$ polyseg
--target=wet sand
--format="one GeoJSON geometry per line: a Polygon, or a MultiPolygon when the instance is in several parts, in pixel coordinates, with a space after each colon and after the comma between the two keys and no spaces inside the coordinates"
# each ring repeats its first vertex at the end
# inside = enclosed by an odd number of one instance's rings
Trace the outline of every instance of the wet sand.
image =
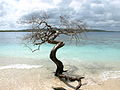
{"type": "MultiPolygon", "coordinates": [[[[56,70],[55,64],[48,60],[37,60],[24,58],[7,58],[3,57],[0,61],[1,64],[0,69],[0,90],[53,90],[53,87],[62,87],[66,89],[67,90],[74,90],[76,85],[77,85],[77,82],[68,82],[69,85],[68,85],[61,81],[56,77],[55,77],[53,72],[56,70]],[[40,65],[40,67],[35,67],[31,65],[40,65]],[[14,66],[8,66],[12,64],[14,66]],[[25,68],[21,68],[22,65],[25,68]],[[30,64],[32,68],[30,68],[30,64]],[[7,67],[3,67],[6,66],[7,64],[7,67]]],[[[87,65],[87,63],[84,63],[76,61],[72,62],[74,61],[68,62],[70,61],[63,61],[65,65],[65,69],[66,69],[69,71],[65,74],[69,74],[71,76],[85,76],[85,80],[84,78],[82,81],[83,86],[79,89],[82,90],[120,90],[120,78],[116,78],[114,79],[112,78],[105,80],[100,79],[104,77],[99,76],[99,71],[112,69],[111,68],[109,63],[108,67],[107,65],[94,63],[87,65]]],[[[111,72],[107,75],[110,77],[111,72]]],[[[113,68],[112,66],[112,68],[116,70],[116,68],[113,68]]],[[[119,71],[119,68],[118,69],[119,71]]]]}
{"type": "MultiPolygon", "coordinates": [[[[77,84],[77,82],[69,83],[69,84],[74,87],[70,87],[61,81],[56,77],[54,75],[49,69],[45,68],[39,68],[35,69],[23,69],[25,70],[21,69],[6,69],[0,70],[0,90],[53,90],[52,87],[63,87],[68,90],[74,90],[74,89],[77,84]]],[[[97,83],[96,83],[93,85],[87,85],[85,84],[89,81],[86,81],[86,79],[81,82],[84,84],[81,88],[83,90],[120,90],[120,78],[116,78],[118,79],[110,79],[103,82],[97,83]]]]}

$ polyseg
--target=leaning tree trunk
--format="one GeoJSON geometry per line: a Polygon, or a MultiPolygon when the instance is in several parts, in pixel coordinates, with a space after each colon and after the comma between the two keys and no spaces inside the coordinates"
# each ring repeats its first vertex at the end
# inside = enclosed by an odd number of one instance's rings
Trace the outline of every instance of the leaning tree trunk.
{"type": "Polygon", "coordinates": [[[62,62],[56,58],[56,53],[58,49],[64,46],[64,43],[62,42],[58,42],[53,48],[51,51],[50,55],[50,59],[56,64],[57,68],[55,74],[55,76],[58,76],[63,73],[63,69],[64,67],[62,62]]]}
{"type": "Polygon", "coordinates": [[[63,69],[64,67],[62,62],[56,58],[56,54],[57,50],[65,45],[63,42],[57,41],[50,41],[47,43],[56,44],[51,51],[50,55],[50,59],[56,64],[57,68],[55,74],[55,76],[59,77],[60,79],[64,78],[65,80],[74,81],[78,81],[78,85],[76,86],[76,90],[77,90],[82,86],[81,81],[81,79],[85,78],[83,77],[71,77],[64,74],[61,74],[65,71],[63,69]]]}

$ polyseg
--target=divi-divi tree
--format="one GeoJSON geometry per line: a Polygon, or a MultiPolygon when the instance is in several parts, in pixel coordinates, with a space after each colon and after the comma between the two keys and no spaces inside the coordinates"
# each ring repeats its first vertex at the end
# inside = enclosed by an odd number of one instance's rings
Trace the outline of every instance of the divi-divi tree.
{"type": "MultiPolygon", "coordinates": [[[[37,16],[33,14],[33,15],[28,16],[21,18],[20,22],[23,24],[27,24],[31,26],[30,33],[25,36],[24,39],[25,40],[29,40],[31,43],[32,44],[36,46],[38,48],[34,50],[31,49],[32,51],[33,52],[37,50],[39,50],[40,46],[45,43],[53,44],[55,45],[51,51],[50,54],[50,59],[55,63],[56,67],[55,76],[56,76],[61,79],[72,81],[78,81],[78,86],[77,84],[76,89],[78,89],[80,88],[82,84],[81,83],[81,79],[85,78],[83,77],[76,77],[68,76],[63,73],[64,72],[68,71],[66,69],[66,71],[64,70],[64,66],[62,62],[56,57],[56,54],[57,50],[65,45],[64,40],[62,42],[62,40],[60,41],[56,40],[57,37],[61,35],[65,35],[71,38],[72,39],[76,39],[76,40],[80,38],[79,35],[82,35],[80,34],[86,31],[86,26],[84,22],[80,20],[67,17],[68,16],[60,16],[56,19],[52,18],[48,15],[45,13],[39,13],[41,14],[37,16]],[[57,21],[54,21],[55,20],[57,21]]],[[[52,17],[54,17],[53,15],[52,17]]]]}

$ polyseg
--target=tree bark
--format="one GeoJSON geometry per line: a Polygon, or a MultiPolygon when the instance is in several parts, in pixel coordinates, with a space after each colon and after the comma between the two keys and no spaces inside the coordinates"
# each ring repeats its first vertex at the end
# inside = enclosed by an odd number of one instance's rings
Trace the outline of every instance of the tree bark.
{"type": "Polygon", "coordinates": [[[56,45],[53,47],[53,49],[51,50],[51,53],[50,53],[50,58],[56,65],[57,66],[56,72],[55,72],[55,76],[58,76],[63,73],[63,68],[64,68],[63,63],[60,60],[57,59],[56,54],[57,50],[65,45],[63,42],[59,42],[59,41],[53,44],[56,44],[56,45]],[[57,43],[57,44],[56,43],[57,43]]]}
{"type": "Polygon", "coordinates": [[[59,60],[57,59],[56,54],[57,50],[65,45],[63,42],[57,41],[50,41],[52,40],[48,41],[48,43],[55,44],[56,44],[51,51],[50,55],[50,59],[56,64],[57,68],[55,73],[55,77],[56,76],[61,79],[64,78],[67,82],[67,80],[74,81],[78,81],[78,85],[76,86],[76,90],[77,90],[82,86],[81,79],[85,78],[83,77],[72,77],[62,74],[64,72],[63,67],[64,69],[63,63],[59,60]]]}

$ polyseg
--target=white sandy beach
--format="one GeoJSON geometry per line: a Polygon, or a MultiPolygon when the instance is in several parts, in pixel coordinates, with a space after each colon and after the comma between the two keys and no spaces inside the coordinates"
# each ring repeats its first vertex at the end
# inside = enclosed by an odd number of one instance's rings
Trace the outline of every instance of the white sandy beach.
{"type": "MultiPolygon", "coordinates": [[[[41,69],[37,68],[39,69],[30,69],[24,70],[20,69],[22,70],[14,69],[6,69],[0,70],[0,90],[53,90],[52,87],[63,87],[68,90],[74,90],[75,85],[77,85],[77,82],[71,83],[70,84],[74,87],[72,88],[68,86],[57,78],[55,77],[54,77],[53,73],[52,73],[48,70],[43,68],[41,69]]],[[[100,83],[100,84],[90,85],[84,85],[80,88],[83,90],[120,90],[120,78],[116,78],[118,79],[110,79],[100,83]]],[[[84,84],[88,81],[83,80],[83,84],[84,84]]]]}
{"type": "MultiPolygon", "coordinates": [[[[10,65],[4,65],[0,67],[0,90],[53,90],[52,86],[53,87],[62,87],[66,89],[67,90],[74,90],[76,85],[77,85],[77,82],[68,83],[72,86],[71,87],[67,85],[63,82],[61,81],[56,77],[55,77],[53,72],[54,72],[56,68],[54,64],[52,62],[46,61],[34,61],[34,60],[28,61],[27,59],[17,58],[0,58],[5,60],[3,62],[7,63],[8,59],[12,59],[10,64],[10,65]],[[20,62],[20,60],[18,59],[22,59],[22,62],[20,62]],[[42,65],[38,65],[41,63],[42,63],[42,65]],[[35,63],[38,63],[37,66],[35,63]],[[15,64],[11,64],[11,63],[15,62],[13,63],[15,64]],[[25,64],[22,63],[23,61],[25,64]],[[33,61],[35,62],[33,64],[33,61]],[[18,63],[20,64],[17,64],[18,63]]],[[[103,73],[105,74],[104,77],[97,76],[99,75],[97,74],[95,74],[91,75],[89,71],[85,76],[85,79],[82,80],[82,83],[83,85],[80,90],[82,89],[83,90],[120,90],[120,78],[116,78],[112,77],[115,76],[114,74],[112,75],[111,76],[112,72],[110,73],[103,73]],[[104,78],[107,78],[106,81],[104,78]],[[103,81],[102,78],[104,79],[103,81]]],[[[80,66],[79,61],[79,63],[74,62],[74,64],[70,63],[69,65],[67,64],[65,64],[65,68],[69,70],[68,73],[71,75],[83,75],[82,69],[84,71],[82,67],[78,68],[76,68],[80,66]],[[74,66],[76,63],[77,67],[74,66]]],[[[67,63],[67,60],[66,62],[63,63],[67,63]]],[[[87,66],[90,67],[90,66],[91,65],[87,66]]],[[[94,68],[93,66],[92,69],[94,68]]]]}

